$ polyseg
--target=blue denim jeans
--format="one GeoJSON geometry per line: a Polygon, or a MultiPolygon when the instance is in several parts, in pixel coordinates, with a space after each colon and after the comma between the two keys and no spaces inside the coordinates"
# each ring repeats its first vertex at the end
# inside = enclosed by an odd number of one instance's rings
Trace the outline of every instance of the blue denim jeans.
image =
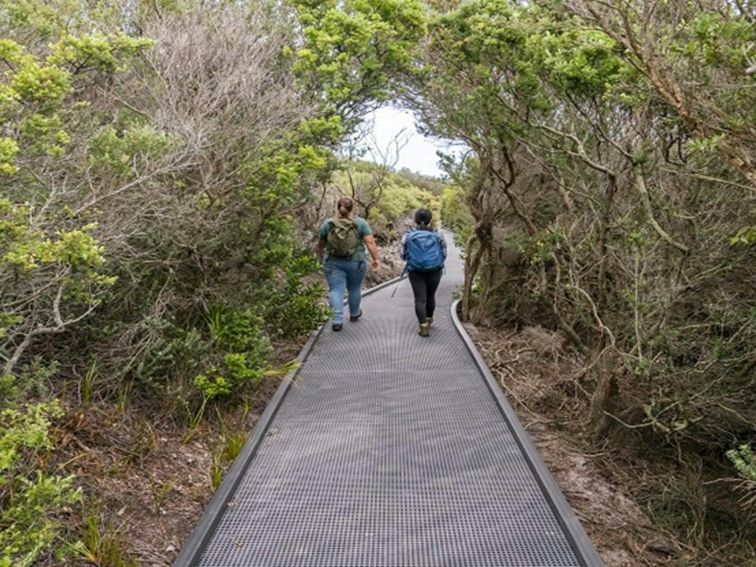
{"type": "Polygon", "coordinates": [[[329,304],[333,314],[332,323],[343,323],[344,316],[343,305],[345,291],[348,291],[348,299],[350,315],[355,317],[360,313],[361,289],[367,266],[365,261],[354,261],[338,258],[328,258],[323,265],[324,272],[329,286],[329,304]]]}

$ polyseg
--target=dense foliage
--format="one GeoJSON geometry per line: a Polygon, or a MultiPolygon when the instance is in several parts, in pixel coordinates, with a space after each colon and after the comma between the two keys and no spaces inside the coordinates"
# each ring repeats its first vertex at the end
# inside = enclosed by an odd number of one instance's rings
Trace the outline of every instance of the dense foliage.
{"type": "Polygon", "coordinates": [[[73,550],[58,537],[60,508],[80,499],[69,477],[49,473],[44,454],[52,447],[49,424],[76,403],[115,399],[159,406],[186,423],[196,424],[210,404],[242,399],[275,370],[274,342],[307,334],[325,315],[317,261],[302,235],[304,218],[311,214],[313,189],[325,183],[338,163],[336,149],[368,108],[386,98],[388,75],[409,65],[412,47],[423,32],[423,12],[418,2],[221,2],[169,1],[121,3],[29,0],[0,2],[0,287],[0,427],[0,565],[24,565],[73,550]],[[73,380],[79,399],[61,393],[73,380]]]}
{"type": "Polygon", "coordinates": [[[420,207],[430,208],[436,219],[440,218],[440,197],[431,190],[421,188],[416,184],[418,176],[409,176],[404,173],[396,173],[384,165],[363,161],[350,161],[344,163],[342,168],[333,176],[332,183],[339,193],[351,196],[357,204],[361,214],[370,222],[373,230],[383,242],[399,237],[405,228],[400,222],[404,216],[420,207]]]}
{"type": "MultiPolygon", "coordinates": [[[[680,461],[684,470],[700,470],[696,485],[728,465],[724,453],[752,440],[756,426],[756,266],[753,234],[756,158],[756,85],[752,67],[756,53],[756,29],[750,4],[719,1],[646,3],[586,1],[517,3],[506,0],[480,0],[454,4],[434,17],[421,56],[426,67],[408,94],[433,132],[466,141],[472,153],[449,169],[462,181],[456,195],[465,195],[472,220],[467,248],[467,274],[462,313],[480,324],[543,324],[559,328],[590,361],[582,378],[592,397],[591,427],[599,438],[617,428],[644,434],[654,451],[680,461]]],[[[709,488],[708,514],[737,526],[737,505],[715,503],[719,487],[709,488]]],[[[750,469],[745,456],[730,452],[741,472],[750,469]]],[[[697,521],[689,509],[674,508],[673,514],[697,521]]]]}
{"type": "Polygon", "coordinates": [[[0,409],[0,566],[59,560],[82,549],[62,538],[64,520],[83,496],[70,476],[54,468],[55,421],[78,404],[109,400],[141,402],[194,427],[211,407],[241,400],[274,373],[276,343],[303,335],[325,317],[315,258],[309,248],[316,228],[341,193],[353,196],[383,242],[392,239],[411,208],[430,206],[455,230],[467,253],[462,315],[484,325],[538,324],[559,328],[588,361],[578,388],[592,398],[590,426],[595,440],[608,440],[618,429],[635,432],[645,446],[694,475],[701,505],[676,502],[668,507],[680,530],[715,519],[744,532],[752,529],[733,501],[753,512],[756,477],[752,443],[756,426],[756,201],[756,29],[751,2],[703,2],[446,0],[141,1],[0,0],[0,409]],[[471,152],[445,161],[448,185],[340,153],[366,113],[400,91],[430,133],[464,142],[471,152]],[[702,484],[725,474],[738,482],[702,484]]]}

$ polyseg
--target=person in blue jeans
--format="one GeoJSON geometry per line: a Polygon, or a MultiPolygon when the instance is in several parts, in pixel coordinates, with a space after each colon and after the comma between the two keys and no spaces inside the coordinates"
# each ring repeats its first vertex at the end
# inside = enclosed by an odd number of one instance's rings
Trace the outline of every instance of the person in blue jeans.
{"type": "Polygon", "coordinates": [[[379,265],[378,250],[370,227],[366,220],[353,216],[354,201],[348,197],[339,198],[337,207],[338,213],[337,217],[327,219],[320,227],[317,248],[318,256],[323,260],[323,268],[329,289],[329,303],[332,313],[332,331],[341,331],[344,319],[343,306],[345,292],[348,292],[348,298],[350,321],[355,322],[363,315],[360,306],[362,285],[367,269],[366,247],[372,258],[371,269],[376,270],[379,265]]]}

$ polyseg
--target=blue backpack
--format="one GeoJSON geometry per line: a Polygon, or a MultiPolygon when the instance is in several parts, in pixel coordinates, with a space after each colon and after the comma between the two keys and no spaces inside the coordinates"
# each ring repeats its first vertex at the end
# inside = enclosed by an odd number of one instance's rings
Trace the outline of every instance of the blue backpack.
{"type": "Polygon", "coordinates": [[[439,235],[435,231],[425,230],[413,230],[408,235],[405,243],[408,263],[406,269],[409,271],[418,271],[422,272],[433,271],[442,268],[444,264],[444,258],[439,235]]]}

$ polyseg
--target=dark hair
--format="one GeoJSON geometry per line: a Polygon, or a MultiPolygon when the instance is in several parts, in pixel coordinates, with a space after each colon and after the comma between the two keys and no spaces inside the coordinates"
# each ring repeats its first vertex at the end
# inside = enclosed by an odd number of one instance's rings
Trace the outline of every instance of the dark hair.
{"type": "Polygon", "coordinates": [[[338,200],[337,207],[339,214],[342,218],[347,218],[351,215],[353,208],[354,204],[353,200],[349,197],[343,197],[338,200]]]}
{"type": "Polygon", "coordinates": [[[424,227],[429,227],[431,223],[432,219],[432,213],[429,209],[425,208],[421,208],[416,211],[414,218],[415,223],[419,226],[424,227]]]}

